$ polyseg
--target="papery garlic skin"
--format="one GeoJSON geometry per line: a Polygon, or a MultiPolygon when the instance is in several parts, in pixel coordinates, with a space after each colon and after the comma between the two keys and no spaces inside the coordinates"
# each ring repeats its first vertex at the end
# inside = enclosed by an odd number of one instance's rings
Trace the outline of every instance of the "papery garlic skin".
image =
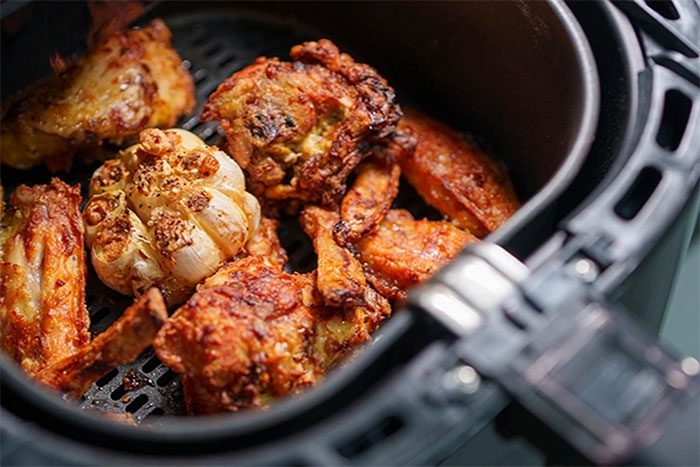
{"type": "Polygon", "coordinates": [[[91,180],[89,198],[83,214],[86,228],[86,241],[91,250],[92,263],[100,279],[113,289],[125,294],[139,295],[152,286],[159,286],[169,304],[179,304],[186,299],[196,284],[213,273],[221,264],[242,252],[246,243],[258,230],[261,218],[260,207],[255,197],[245,191],[245,177],[236,162],[215,147],[208,146],[194,134],[180,129],[161,130],[149,129],[141,132],[138,144],[128,148],[96,170],[91,180]]]}

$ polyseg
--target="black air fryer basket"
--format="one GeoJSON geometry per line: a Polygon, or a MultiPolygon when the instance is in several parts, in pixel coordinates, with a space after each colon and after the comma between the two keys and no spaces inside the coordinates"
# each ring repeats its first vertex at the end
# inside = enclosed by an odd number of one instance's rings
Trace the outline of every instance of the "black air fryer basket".
{"type": "MultiPolygon", "coordinates": [[[[459,447],[469,463],[505,462],[498,452],[512,437],[522,437],[554,462],[698,464],[698,362],[666,351],[655,341],[674,274],[698,218],[700,161],[700,5],[696,0],[619,1],[615,2],[415,2],[397,3],[153,2],[138,23],[161,16],[172,30],[174,44],[194,77],[200,107],[179,125],[215,145],[221,138],[217,124],[198,121],[201,105],[220,82],[261,55],[285,57],[293,44],[326,36],[361,61],[375,66],[397,90],[401,104],[422,109],[477,138],[508,167],[524,206],[501,228],[414,290],[366,348],[313,389],[260,411],[199,418],[184,416],[179,379],[148,350],[138,361],[108,373],[88,391],[78,405],[61,400],[27,380],[14,364],[1,360],[0,463],[184,463],[305,465],[326,464],[421,464],[441,462],[459,447]],[[131,414],[142,426],[126,426],[95,414],[95,410],[131,414]]],[[[2,99],[48,73],[48,57],[56,51],[68,56],[81,48],[90,24],[85,3],[2,2],[2,99]]],[[[89,278],[88,301],[94,334],[114,321],[129,302],[100,285],[94,276],[89,278]]],[[[280,235],[295,270],[310,270],[314,262],[313,251],[298,225],[285,224],[280,235]]],[[[48,172],[3,170],[2,183],[8,193],[19,184],[47,181],[48,172]]],[[[408,190],[396,202],[421,217],[435,214],[408,190]]],[[[72,172],[70,182],[86,182],[94,166],[72,172]]]]}

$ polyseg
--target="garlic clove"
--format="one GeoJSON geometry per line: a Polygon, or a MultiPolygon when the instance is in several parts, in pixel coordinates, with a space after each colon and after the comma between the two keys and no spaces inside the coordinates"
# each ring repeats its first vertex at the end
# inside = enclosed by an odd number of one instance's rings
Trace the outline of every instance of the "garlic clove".
{"type": "Polygon", "coordinates": [[[211,237],[209,237],[203,229],[195,225],[192,220],[184,217],[179,213],[167,207],[159,207],[154,210],[151,220],[148,224],[152,231],[156,250],[171,273],[194,285],[205,277],[213,273],[216,269],[226,258],[211,237]]]}
{"type": "Polygon", "coordinates": [[[89,195],[92,196],[111,191],[119,190],[123,190],[127,182],[129,171],[120,159],[109,159],[93,173],[89,188],[89,195]]]}
{"type": "Polygon", "coordinates": [[[127,209],[120,215],[113,218],[102,225],[94,240],[91,255],[92,263],[98,276],[104,282],[112,288],[124,294],[133,294],[136,288],[141,289],[146,284],[155,283],[164,274],[162,269],[155,259],[155,253],[148,245],[149,235],[145,226],[134,212],[127,209]],[[139,268],[133,268],[137,262],[139,268]]]}
{"type": "Polygon", "coordinates": [[[219,169],[212,177],[213,182],[216,186],[229,188],[241,191],[245,191],[245,179],[242,170],[234,160],[219,149],[211,154],[215,157],[219,164],[219,169]]]}
{"type": "Polygon", "coordinates": [[[238,253],[245,244],[248,230],[248,222],[246,214],[239,206],[235,200],[212,188],[190,190],[179,204],[180,212],[191,216],[198,225],[205,230],[227,257],[231,257],[238,253]]]}

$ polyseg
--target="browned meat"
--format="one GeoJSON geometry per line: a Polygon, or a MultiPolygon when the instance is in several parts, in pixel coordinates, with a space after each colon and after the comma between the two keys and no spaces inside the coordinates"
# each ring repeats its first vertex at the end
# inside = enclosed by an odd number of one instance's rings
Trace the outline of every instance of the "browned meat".
{"type": "Polygon", "coordinates": [[[340,212],[341,219],[336,231],[335,239],[342,245],[351,244],[356,242],[376,228],[384,218],[391,207],[393,201],[398,193],[400,176],[400,169],[397,163],[387,163],[375,159],[371,159],[360,166],[356,180],[342,201],[340,212]]]}
{"type": "Polygon", "coordinates": [[[133,305],[126,309],[121,317],[106,330],[97,336],[93,341],[77,350],[74,354],[64,358],[43,369],[36,377],[45,385],[76,397],[82,395],[90,385],[116,366],[135,360],[151,343],[160,328],[167,318],[167,309],[158,289],[152,288],[136,300],[133,305]]]}
{"type": "Polygon", "coordinates": [[[403,175],[426,201],[448,217],[458,226],[471,232],[480,238],[495,230],[512,215],[520,205],[507,176],[500,166],[474,146],[466,142],[464,137],[447,126],[428,117],[413,111],[408,111],[400,122],[399,127],[401,131],[413,134],[417,143],[414,151],[408,151],[399,158],[403,175]]]}
{"type": "Polygon", "coordinates": [[[106,140],[119,143],[149,127],[171,127],[179,117],[192,111],[195,104],[193,83],[189,74],[181,65],[181,59],[171,45],[171,32],[161,20],[154,20],[147,27],[114,34],[88,51],[86,55],[69,64],[62,63],[56,73],[14,95],[3,108],[0,126],[0,143],[2,147],[2,163],[17,168],[29,168],[45,162],[51,170],[67,170],[76,152],[89,147],[94,148],[106,140]]]}
{"type": "Polygon", "coordinates": [[[392,311],[388,301],[370,287],[365,288],[363,304],[341,308],[325,307],[316,288],[316,274],[286,274],[260,256],[249,256],[224,266],[201,286],[192,298],[175,313],[158,334],[154,346],[160,359],[181,376],[189,413],[206,414],[266,406],[278,398],[297,393],[320,380],[328,369],[345,357],[355,348],[369,339],[371,334],[392,311]]]}
{"type": "Polygon", "coordinates": [[[317,372],[308,350],[313,341],[314,315],[304,301],[303,291],[311,287],[312,283],[307,276],[286,274],[260,257],[250,256],[226,265],[210,278],[188,302],[176,311],[157,336],[154,345],[160,359],[182,376],[188,411],[200,414],[239,410],[243,408],[265,406],[275,398],[296,392],[316,381],[317,372]]]}
{"type": "Polygon", "coordinates": [[[262,57],[224,82],[211,96],[203,112],[203,119],[220,121],[226,133],[228,151],[249,175],[253,188],[261,198],[274,202],[284,201],[293,207],[304,202],[315,202],[328,205],[336,203],[345,191],[346,178],[371,149],[371,145],[386,142],[395,128],[402,113],[395,101],[394,92],[373,68],[355,62],[349,55],[340,53],[336,46],[327,39],[295,46],[290,53],[292,62],[282,62],[275,58],[262,57]]]}
{"type": "Polygon", "coordinates": [[[72,187],[54,178],[50,184],[30,187],[22,184],[11,196],[10,203],[13,208],[8,210],[2,231],[3,243],[0,267],[0,341],[2,349],[17,362],[29,375],[34,376],[53,363],[73,354],[89,341],[89,318],[85,303],[85,260],[82,217],[79,211],[80,191],[78,186],[72,187]]]}
{"type": "Polygon", "coordinates": [[[259,231],[249,240],[246,247],[247,252],[251,255],[255,255],[263,258],[271,264],[280,268],[280,270],[284,268],[288,260],[287,253],[281,245],[277,232],[279,225],[278,221],[266,218],[262,218],[259,231]]]}
{"type": "Polygon", "coordinates": [[[409,212],[402,210],[391,210],[378,229],[361,240],[357,245],[360,259],[368,270],[368,280],[386,297],[392,299],[403,299],[407,288],[425,280],[456,255],[469,243],[477,241],[474,236],[446,222],[440,221],[414,220],[409,212]]]}
{"type": "Polygon", "coordinates": [[[364,273],[361,265],[349,250],[338,245],[334,238],[333,232],[339,220],[338,214],[332,211],[315,206],[308,206],[302,211],[301,218],[302,227],[313,240],[318,259],[318,268],[317,287],[325,305],[336,307],[346,305],[361,304],[367,287],[364,273]]]}

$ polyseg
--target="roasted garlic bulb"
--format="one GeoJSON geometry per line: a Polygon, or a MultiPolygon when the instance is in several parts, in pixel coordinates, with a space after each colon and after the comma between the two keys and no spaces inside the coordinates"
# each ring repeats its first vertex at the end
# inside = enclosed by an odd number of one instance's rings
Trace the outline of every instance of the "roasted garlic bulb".
{"type": "Polygon", "coordinates": [[[178,129],[163,130],[149,129],[139,133],[140,143],[126,149],[114,159],[108,161],[95,172],[91,180],[89,198],[84,213],[87,243],[91,250],[92,263],[99,277],[112,288],[124,294],[139,295],[152,286],[160,287],[169,305],[184,301],[197,283],[214,273],[219,266],[244,250],[247,242],[258,230],[260,222],[260,208],[256,198],[246,191],[243,173],[233,160],[215,147],[210,147],[192,133],[178,129]]]}

